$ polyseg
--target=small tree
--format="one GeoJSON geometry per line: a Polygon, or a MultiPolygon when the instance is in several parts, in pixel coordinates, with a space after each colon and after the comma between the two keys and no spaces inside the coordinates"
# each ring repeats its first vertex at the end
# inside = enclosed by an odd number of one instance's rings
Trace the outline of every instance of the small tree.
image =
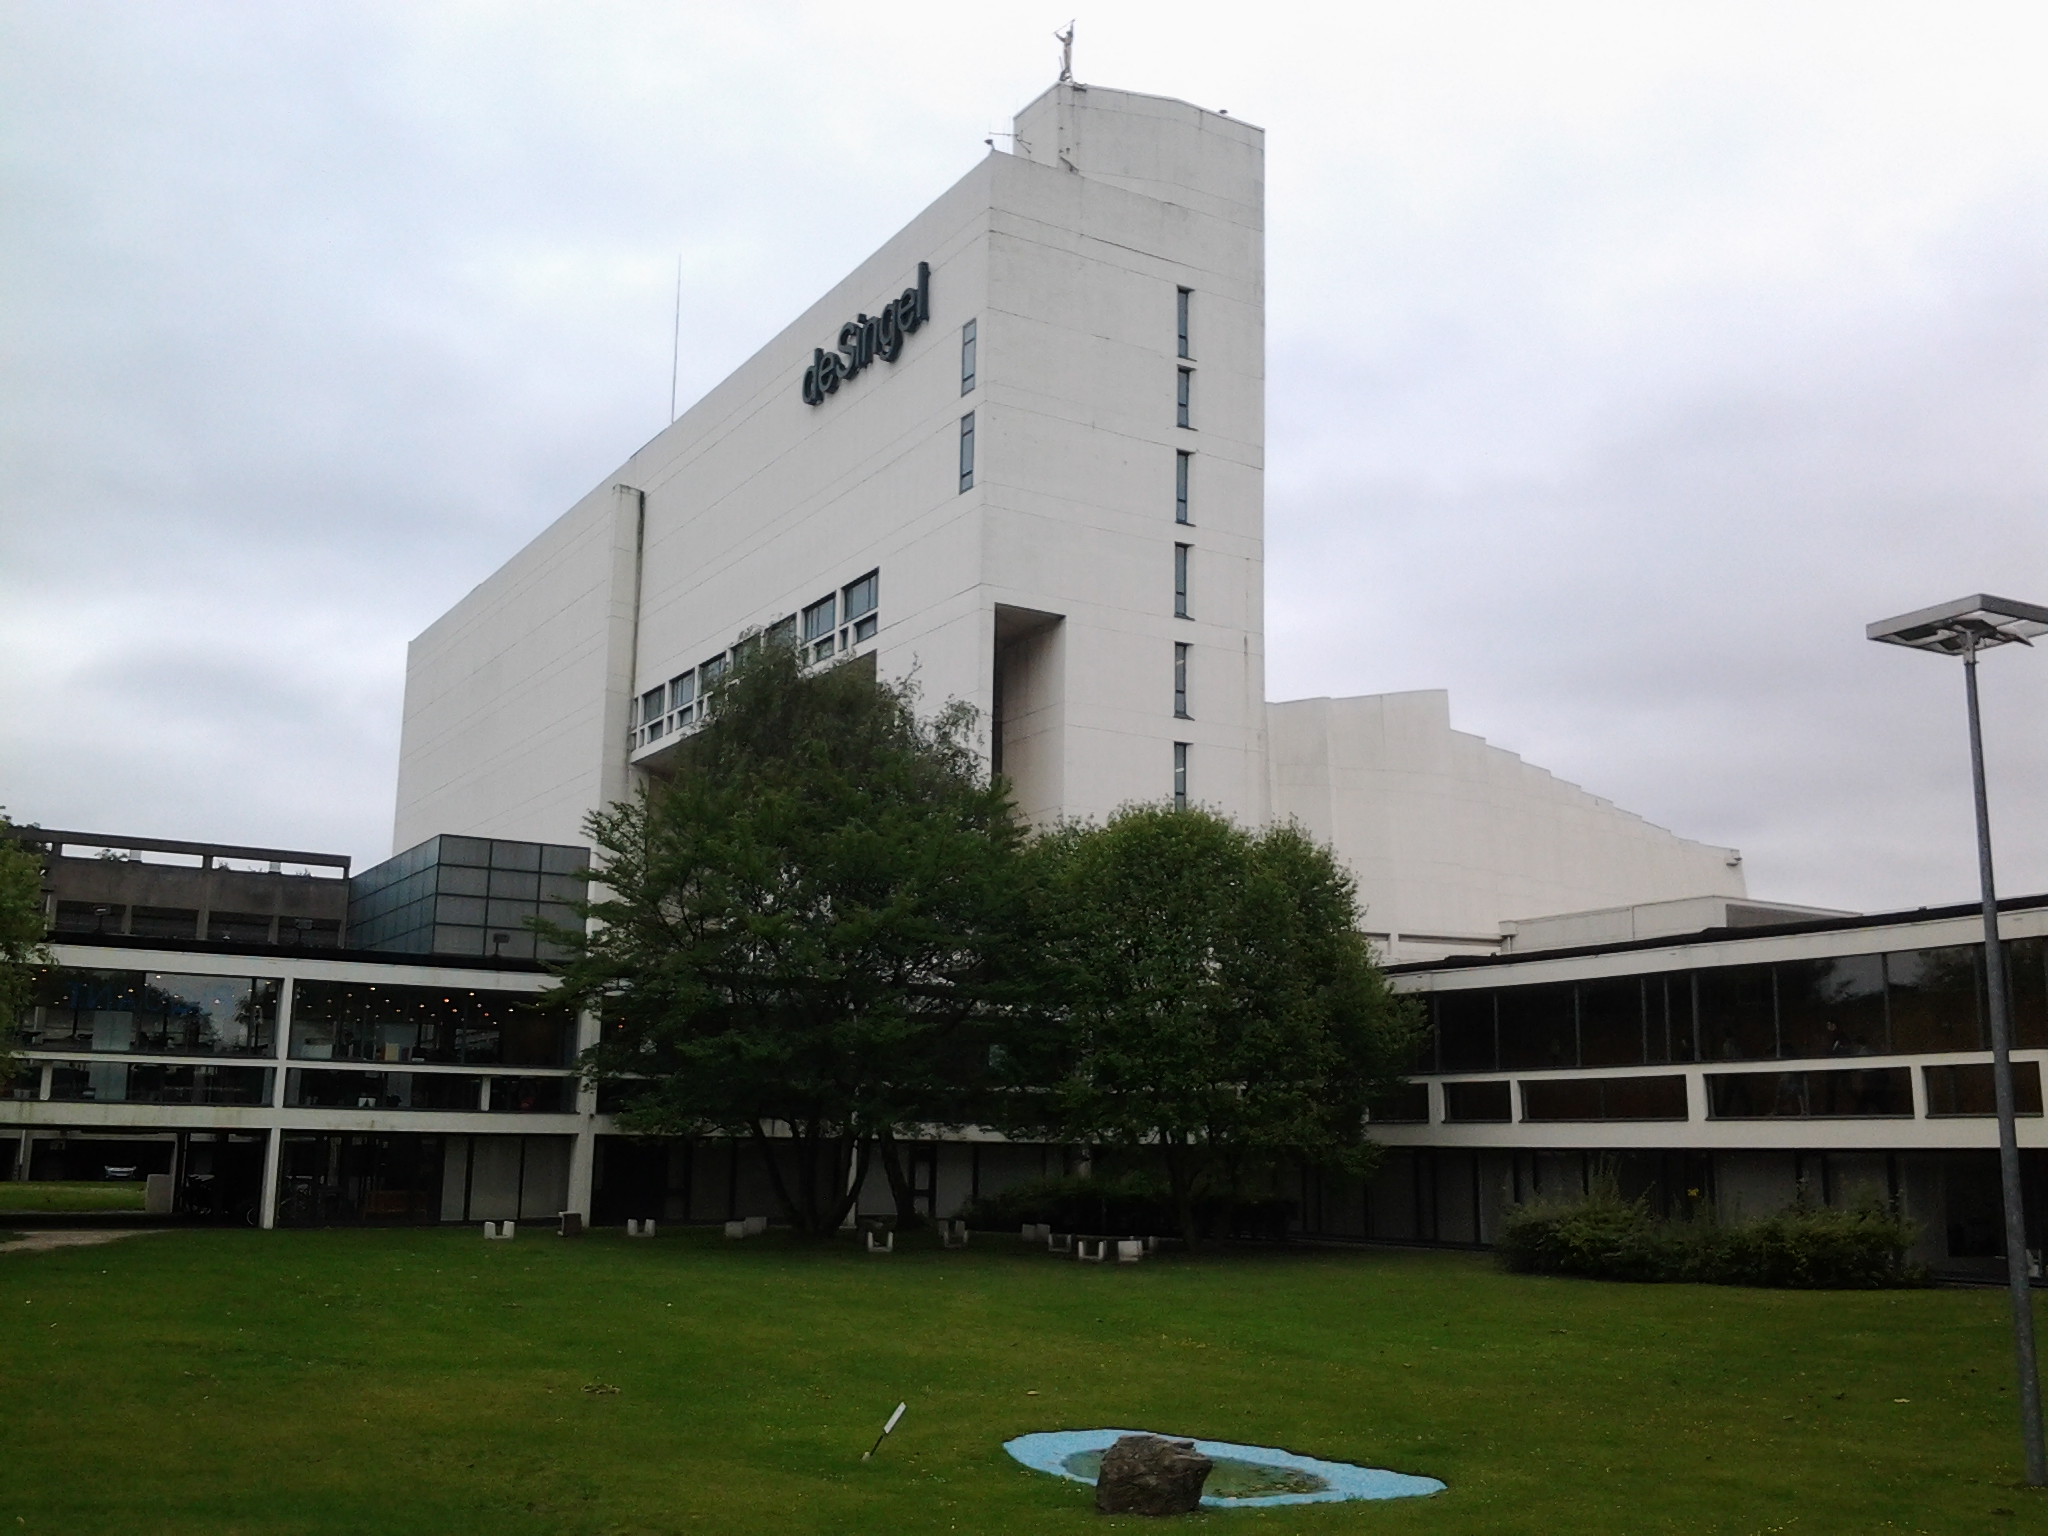
{"type": "Polygon", "coordinates": [[[1000,1003],[1001,952],[1015,924],[1019,838],[1004,789],[989,782],[969,741],[973,712],[958,703],[920,721],[909,685],[879,683],[859,664],[809,670],[794,646],[758,643],[711,702],[710,723],[688,743],[673,779],[587,823],[599,851],[594,935],[553,933],[573,951],[563,971],[567,1000],[601,1011],[602,1038],[583,1063],[589,1077],[627,1090],[622,1123],[645,1134],[725,1134],[760,1148],[784,1210],[801,1231],[825,1234],[840,1225],[879,1147],[904,1215],[910,1211],[895,1138],[911,1126],[962,1124],[976,1115],[1000,1003]]]}
{"type": "Polygon", "coordinates": [[[1255,1166],[1300,1159],[1365,1175],[1375,1159],[1365,1128],[1367,1102],[1399,1080],[1420,1030],[1415,1009],[1389,993],[1359,930],[1355,884],[1330,853],[1290,824],[1255,835],[1205,811],[1137,807],[1096,828],[1067,827],[1042,839],[1031,852],[1041,883],[1052,1021],[1032,1051],[1021,1054],[1009,1118],[1016,1129],[1152,1152],[1163,1170],[1181,1232],[1194,1240],[1196,1199],[1255,1166]]]}
{"type": "Polygon", "coordinates": [[[51,954],[44,941],[46,930],[43,894],[43,859],[38,848],[14,835],[14,823],[0,810],[0,1085],[12,1079],[12,1050],[19,1019],[32,994],[36,968],[51,963],[51,954]]]}

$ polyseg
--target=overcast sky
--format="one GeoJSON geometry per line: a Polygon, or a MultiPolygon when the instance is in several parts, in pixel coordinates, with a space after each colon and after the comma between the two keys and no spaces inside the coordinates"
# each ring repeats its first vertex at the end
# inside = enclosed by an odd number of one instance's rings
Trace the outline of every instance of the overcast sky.
{"type": "MultiPolygon", "coordinates": [[[[1741,847],[1752,895],[1870,910],[1971,899],[1975,886],[1960,666],[1863,641],[1864,622],[1981,589],[2048,602],[2048,97],[2037,77],[2048,25],[2033,6],[1102,4],[1079,17],[1078,77],[1222,108],[1268,129],[1268,666],[1272,698],[1448,687],[1454,723],[1685,835],[1741,847]]],[[[683,404],[702,394],[988,151],[983,140],[1054,78],[1058,13],[1017,5],[123,5],[0,1],[0,805],[44,825],[328,849],[371,861],[389,852],[405,643],[667,421],[675,262],[684,264],[683,404]]],[[[1994,820],[2006,893],[2048,891],[2048,652],[2006,648],[1983,662],[1994,820]]]]}

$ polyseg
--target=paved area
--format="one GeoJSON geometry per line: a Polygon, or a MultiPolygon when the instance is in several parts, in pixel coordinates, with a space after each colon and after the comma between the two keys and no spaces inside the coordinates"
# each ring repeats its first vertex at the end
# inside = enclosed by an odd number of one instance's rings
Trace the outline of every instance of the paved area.
{"type": "MultiPolygon", "coordinates": [[[[61,1248],[96,1245],[165,1230],[160,1228],[126,1228],[104,1230],[70,1229],[23,1232],[20,1236],[0,1243],[0,1255],[45,1251],[61,1248]]],[[[0,1218],[0,1230],[6,1230],[5,1218],[0,1218]]]]}

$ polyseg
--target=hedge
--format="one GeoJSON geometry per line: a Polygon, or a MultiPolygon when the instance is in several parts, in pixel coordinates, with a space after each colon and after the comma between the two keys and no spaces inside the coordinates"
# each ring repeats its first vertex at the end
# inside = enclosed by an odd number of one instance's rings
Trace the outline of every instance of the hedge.
{"type": "Polygon", "coordinates": [[[1529,1204],[1515,1209],[1504,1221],[1497,1252],[1502,1265],[1511,1271],[1642,1282],[1679,1282],[1807,1289],[1874,1289],[1926,1284],[1925,1271],[1906,1257],[1918,1236],[1918,1226],[1877,1203],[1836,1210],[1799,1204],[1759,1220],[1727,1225],[1710,1220],[1672,1221],[1652,1216],[1644,1203],[1597,1192],[1581,1202],[1529,1204]]]}

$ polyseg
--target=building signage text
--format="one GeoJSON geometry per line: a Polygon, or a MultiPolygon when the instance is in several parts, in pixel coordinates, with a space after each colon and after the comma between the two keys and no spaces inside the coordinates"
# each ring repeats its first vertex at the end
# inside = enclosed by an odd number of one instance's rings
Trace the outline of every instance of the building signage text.
{"type": "Polygon", "coordinates": [[[918,329],[929,317],[929,263],[918,263],[916,284],[884,307],[879,315],[860,314],[840,328],[836,350],[814,349],[814,360],[803,377],[802,396],[806,403],[815,406],[837,390],[841,382],[861,372],[876,358],[893,363],[900,353],[906,336],[918,329]]]}

